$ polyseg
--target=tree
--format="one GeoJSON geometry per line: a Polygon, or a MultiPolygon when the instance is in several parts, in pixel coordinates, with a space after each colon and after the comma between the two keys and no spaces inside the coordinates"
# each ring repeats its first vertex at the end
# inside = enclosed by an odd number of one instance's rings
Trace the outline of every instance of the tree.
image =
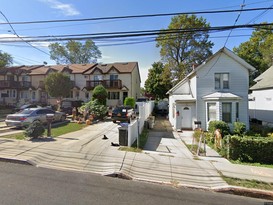
{"type": "Polygon", "coordinates": [[[73,40],[69,40],[66,44],[62,45],[58,43],[53,43],[49,45],[50,53],[50,57],[51,59],[56,61],[57,64],[81,64],[92,63],[96,62],[98,58],[101,58],[101,52],[92,40],[87,40],[84,45],[80,42],[77,42],[73,40]]]}
{"type": "Polygon", "coordinates": [[[53,72],[55,73],[50,73],[45,79],[45,88],[48,93],[51,97],[55,97],[61,100],[63,97],[67,97],[70,93],[72,86],[69,76],[66,75],[62,73],[53,72]]]}
{"type": "Polygon", "coordinates": [[[4,67],[9,65],[12,64],[13,60],[10,54],[0,51],[0,67],[4,67]]]}
{"type": "Polygon", "coordinates": [[[156,99],[162,99],[166,97],[166,92],[172,87],[171,80],[171,75],[170,70],[166,67],[164,66],[162,62],[156,62],[152,64],[152,68],[149,69],[148,73],[148,77],[146,81],[145,82],[145,89],[147,92],[148,93],[154,95],[156,99]]]}
{"type": "Polygon", "coordinates": [[[135,106],[135,99],[132,97],[126,97],[124,101],[124,105],[130,106],[132,108],[136,107],[135,106]]]}
{"type": "Polygon", "coordinates": [[[162,29],[160,33],[156,39],[157,43],[157,47],[160,47],[160,54],[162,59],[165,64],[170,70],[173,78],[176,82],[184,78],[186,74],[190,72],[192,68],[192,65],[200,64],[212,54],[211,47],[212,49],[213,43],[208,40],[209,36],[208,31],[209,25],[204,18],[201,17],[199,18],[194,15],[179,15],[172,18],[171,22],[168,27],[168,29],[162,29]],[[202,32],[199,28],[203,28],[202,32]]]}
{"type": "Polygon", "coordinates": [[[250,77],[250,83],[251,85],[255,82],[251,81],[267,69],[272,65],[272,58],[273,48],[272,44],[273,36],[272,26],[268,27],[264,28],[260,27],[254,30],[249,40],[243,43],[242,43],[237,47],[233,48],[234,53],[256,68],[257,72],[251,74],[250,77]]]}
{"type": "Polygon", "coordinates": [[[93,97],[92,101],[93,100],[97,99],[100,104],[102,105],[106,105],[106,100],[108,96],[107,90],[101,85],[98,85],[94,88],[93,93],[93,97]]]}

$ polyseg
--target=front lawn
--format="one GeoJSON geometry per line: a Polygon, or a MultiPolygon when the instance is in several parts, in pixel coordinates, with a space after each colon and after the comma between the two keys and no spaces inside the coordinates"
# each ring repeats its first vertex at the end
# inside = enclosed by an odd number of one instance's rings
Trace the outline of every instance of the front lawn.
{"type": "MultiPolygon", "coordinates": [[[[66,124],[62,124],[52,128],[51,133],[52,137],[57,137],[64,134],[77,131],[82,129],[87,126],[86,125],[86,124],[68,123],[66,124]]],[[[14,139],[21,140],[25,140],[28,138],[23,134],[25,133],[17,133],[19,134],[15,134],[2,136],[4,138],[14,139]]],[[[45,137],[47,134],[47,128],[44,134],[45,137]]]]}

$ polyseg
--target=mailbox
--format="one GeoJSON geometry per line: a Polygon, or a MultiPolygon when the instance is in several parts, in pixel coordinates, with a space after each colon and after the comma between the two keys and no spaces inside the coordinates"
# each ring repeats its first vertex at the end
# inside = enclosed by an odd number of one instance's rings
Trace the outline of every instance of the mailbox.
{"type": "Polygon", "coordinates": [[[52,122],[54,118],[54,114],[46,114],[46,119],[48,123],[51,123],[52,122]]]}
{"type": "Polygon", "coordinates": [[[51,135],[51,124],[54,118],[54,114],[46,114],[46,118],[48,126],[47,129],[47,136],[50,137],[51,135]]]}

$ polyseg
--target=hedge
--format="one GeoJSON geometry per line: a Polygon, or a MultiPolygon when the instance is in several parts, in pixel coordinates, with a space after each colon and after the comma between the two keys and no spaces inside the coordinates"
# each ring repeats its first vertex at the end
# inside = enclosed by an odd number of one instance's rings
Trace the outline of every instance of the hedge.
{"type": "Polygon", "coordinates": [[[243,162],[249,162],[256,163],[254,162],[265,164],[273,164],[273,138],[269,137],[254,137],[256,138],[245,136],[246,137],[232,136],[230,140],[230,159],[237,160],[239,160],[243,162]]]}

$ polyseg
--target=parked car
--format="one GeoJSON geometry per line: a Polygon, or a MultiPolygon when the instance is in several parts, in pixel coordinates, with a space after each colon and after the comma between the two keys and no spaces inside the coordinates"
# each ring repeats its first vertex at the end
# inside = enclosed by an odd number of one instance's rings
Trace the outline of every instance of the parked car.
{"type": "Polygon", "coordinates": [[[47,123],[46,116],[48,114],[54,114],[53,122],[59,121],[63,121],[67,118],[66,117],[65,113],[61,112],[58,112],[51,109],[45,108],[27,108],[29,109],[24,109],[23,111],[13,114],[7,115],[5,122],[7,126],[23,127],[27,127],[27,126],[35,121],[38,121],[44,124],[45,123],[47,123]]]}
{"type": "Polygon", "coordinates": [[[41,106],[34,104],[25,104],[19,107],[14,109],[16,111],[14,112],[19,112],[25,109],[30,108],[41,108],[41,106]]]}
{"type": "Polygon", "coordinates": [[[131,107],[127,106],[121,106],[114,108],[112,111],[112,116],[111,118],[114,123],[116,123],[116,121],[125,121],[129,123],[130,123],[130,120],[135,118],[136,117],[134,111],[131,107]]]}
{"type": "Polygon", "coordinates": [[[168,114],[169,106],[169,105],[168,101],[164,100],[162,100],[158,102],[156,108],[157,114],[161,114],[163,116],[168,114]]]}
{"type": "MultiPolygon", "coordinates": [[[[81,107],[83,103],[83,101],[79,100],[62,100],[61,102],[60,111],[65,113],[69,115],[73,114],[72,113],[72,109],[75,107],[77,111],[77,108],[81,107]]],[[[75,114],[78,115],[78,114],[79,113],[75,114]]]]}

